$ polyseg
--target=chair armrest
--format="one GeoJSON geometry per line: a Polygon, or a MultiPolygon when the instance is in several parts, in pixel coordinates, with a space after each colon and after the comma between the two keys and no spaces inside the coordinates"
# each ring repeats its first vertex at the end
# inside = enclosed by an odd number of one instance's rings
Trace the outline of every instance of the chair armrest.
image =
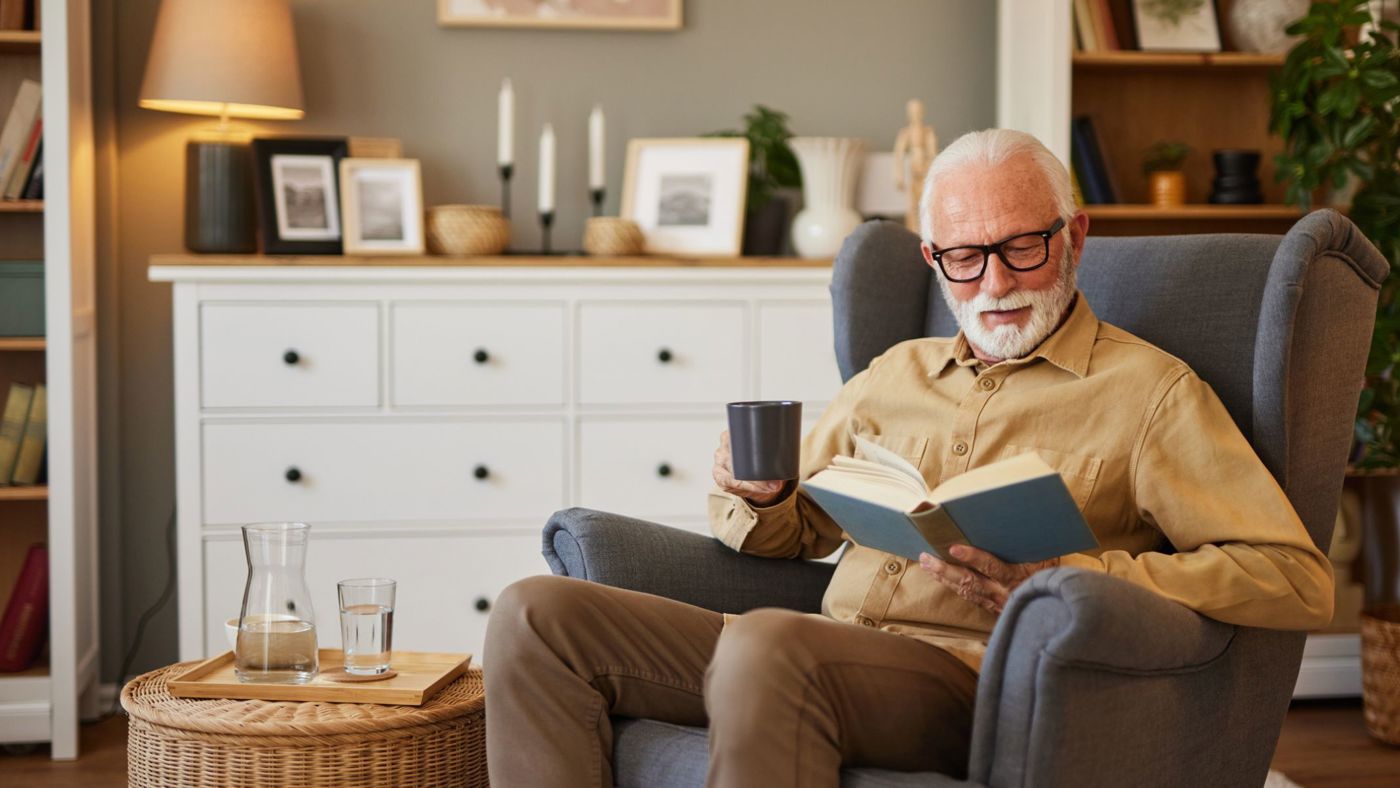
{"type": "Polygon", "coordinates": [[[807,612],[817,612],[834,567],[828,564],[798,560],[767,559],[739,554],[712,537],[609,513],[575,507],[555,513],[544,529],[543,554],[553,573],[667,597],[718,612],[739,613],[758,607],[782,607],[807,612]]]}
{"type": "Polygon", "coordinates": [[[991,785],[1050,784],[1132,784],[1193,784],[1189,770],[1200,768],[1200,762],[1165,764],[1161,752],[1211,751],[1226,734],[1214,728],[1214,717],[1230,704],[1228,687],[1239,679],[1230,658],[1239,628],[1207,618],[1131,582],[1079,568],[1060,568],[1036,574],[1012,595],[994,630],[982,668],[976,705],[969,779],[991,785]]]}

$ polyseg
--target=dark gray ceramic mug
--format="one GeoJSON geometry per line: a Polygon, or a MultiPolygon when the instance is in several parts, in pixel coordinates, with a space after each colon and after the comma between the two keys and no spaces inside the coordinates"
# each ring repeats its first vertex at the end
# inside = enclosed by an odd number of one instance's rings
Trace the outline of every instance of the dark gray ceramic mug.
{"type": "Polygon", "coordinates": [[[800,401],[762,401],[734,402],[727,405],[733,471],[735,479],[749,481],[773,481],[798,479],[802,422],[802,405],[800,401]]]}

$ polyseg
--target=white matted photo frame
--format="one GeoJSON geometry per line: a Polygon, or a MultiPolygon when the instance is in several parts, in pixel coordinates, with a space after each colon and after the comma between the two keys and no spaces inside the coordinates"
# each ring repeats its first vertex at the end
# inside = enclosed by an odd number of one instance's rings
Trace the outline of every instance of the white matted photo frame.
{"type": "Polygon", "coordinates": [[[647,253],[689,256],[737,256],[741,253],[748,171],[749,143],[745,138],[662,138],[629,140],[620,216],[635,222],[644,234],[647,253]]]}
{"type": "Polygon", "coordinates": [[[1214,0],[1132,0],[1134,24],[1139,46],[1143,51],[1184,52],[1219,52],[1222,48],[1220,32],[1214,0]]]}
{"type": "Polygon", "coordinates": [[[520,0],[437,0],[437,19],[439,26],[491,27],[504,28],[542,28],[664,31],[682,29],[682,0],[520,0]]]}
{"type": "Polygon", "coordinates": [[[341,207],[344,229],[344,253],[348,255],[411,255],[424,253],[424,229],[420,163],[415,159],[391,159],[345,158],[340,163],[341,207]]]}

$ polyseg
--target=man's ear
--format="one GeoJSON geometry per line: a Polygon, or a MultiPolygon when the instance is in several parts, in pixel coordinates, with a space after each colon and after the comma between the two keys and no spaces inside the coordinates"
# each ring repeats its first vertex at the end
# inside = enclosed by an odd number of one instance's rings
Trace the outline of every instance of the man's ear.
{"type": "Polygon", "coordinates": [[[1082,253],[1090,223],[1089,217],[1085,211],[1079,210],[1070,219],[1068,225],[1070,232],[1070,238],[1076,265],[1082,253]]]}
{"type": "Polygon", "coordinates": [[[932,257],[932,253],[931,248],[927,242],[921,242],[920,247],[921,252],[926,263],[931,267],[936,269],[936,265],[932,257]]]}

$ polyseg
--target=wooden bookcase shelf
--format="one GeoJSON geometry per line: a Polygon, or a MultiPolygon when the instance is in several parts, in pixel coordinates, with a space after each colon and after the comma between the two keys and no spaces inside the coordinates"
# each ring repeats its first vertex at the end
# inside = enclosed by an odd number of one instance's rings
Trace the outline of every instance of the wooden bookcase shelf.
{"type": "Polygon", "coordinates": [[[42,213],[44,209],[44,200],[0,200],[0,212],[21,213],[42,213]]]}
{"type": "Polygon", "coordinates": [[[1297,207],[1286,205],[1229,205],[1193,204],[1167,208],[1146,204],[1085,205],[1086,211],[1092,220],[1150,220],[1169,221],[1192,220],[1252,220],[1265,219],[1295,220],[1303,214],[1297,207]]]}
{"type": "Polygon", "coordinates": [[[27,352],[42,352],[46,350],[47,342],[46,337],[0,337],[0,352],[8,351],[27,352]]]}
{"type": "Polygon", "coordinates": [[[48,486],[38,485],[40,486],[12,486],[0,487],[0,501],[46,501],[49,496],[48,486]]]}
{"type": "Polygon", "coordinates": [[[0,31],[0,53],[7,54],[39,54],[41,45],[41,31],[21,30],[0,31]]]}
{"type": "Polygon", "coordinates": [[[1111,69],[1174,68],[1197,69],[1225,68],[1246,69],[1265,69],[1281,67],[1285,59],[1283,55],[1236,52],[1206,53],[1175,53],[1128,51],[1108,51],[1104,52],[1076,52],[1072,57],[1072,66],[1081,69],[1111,69]]]}

